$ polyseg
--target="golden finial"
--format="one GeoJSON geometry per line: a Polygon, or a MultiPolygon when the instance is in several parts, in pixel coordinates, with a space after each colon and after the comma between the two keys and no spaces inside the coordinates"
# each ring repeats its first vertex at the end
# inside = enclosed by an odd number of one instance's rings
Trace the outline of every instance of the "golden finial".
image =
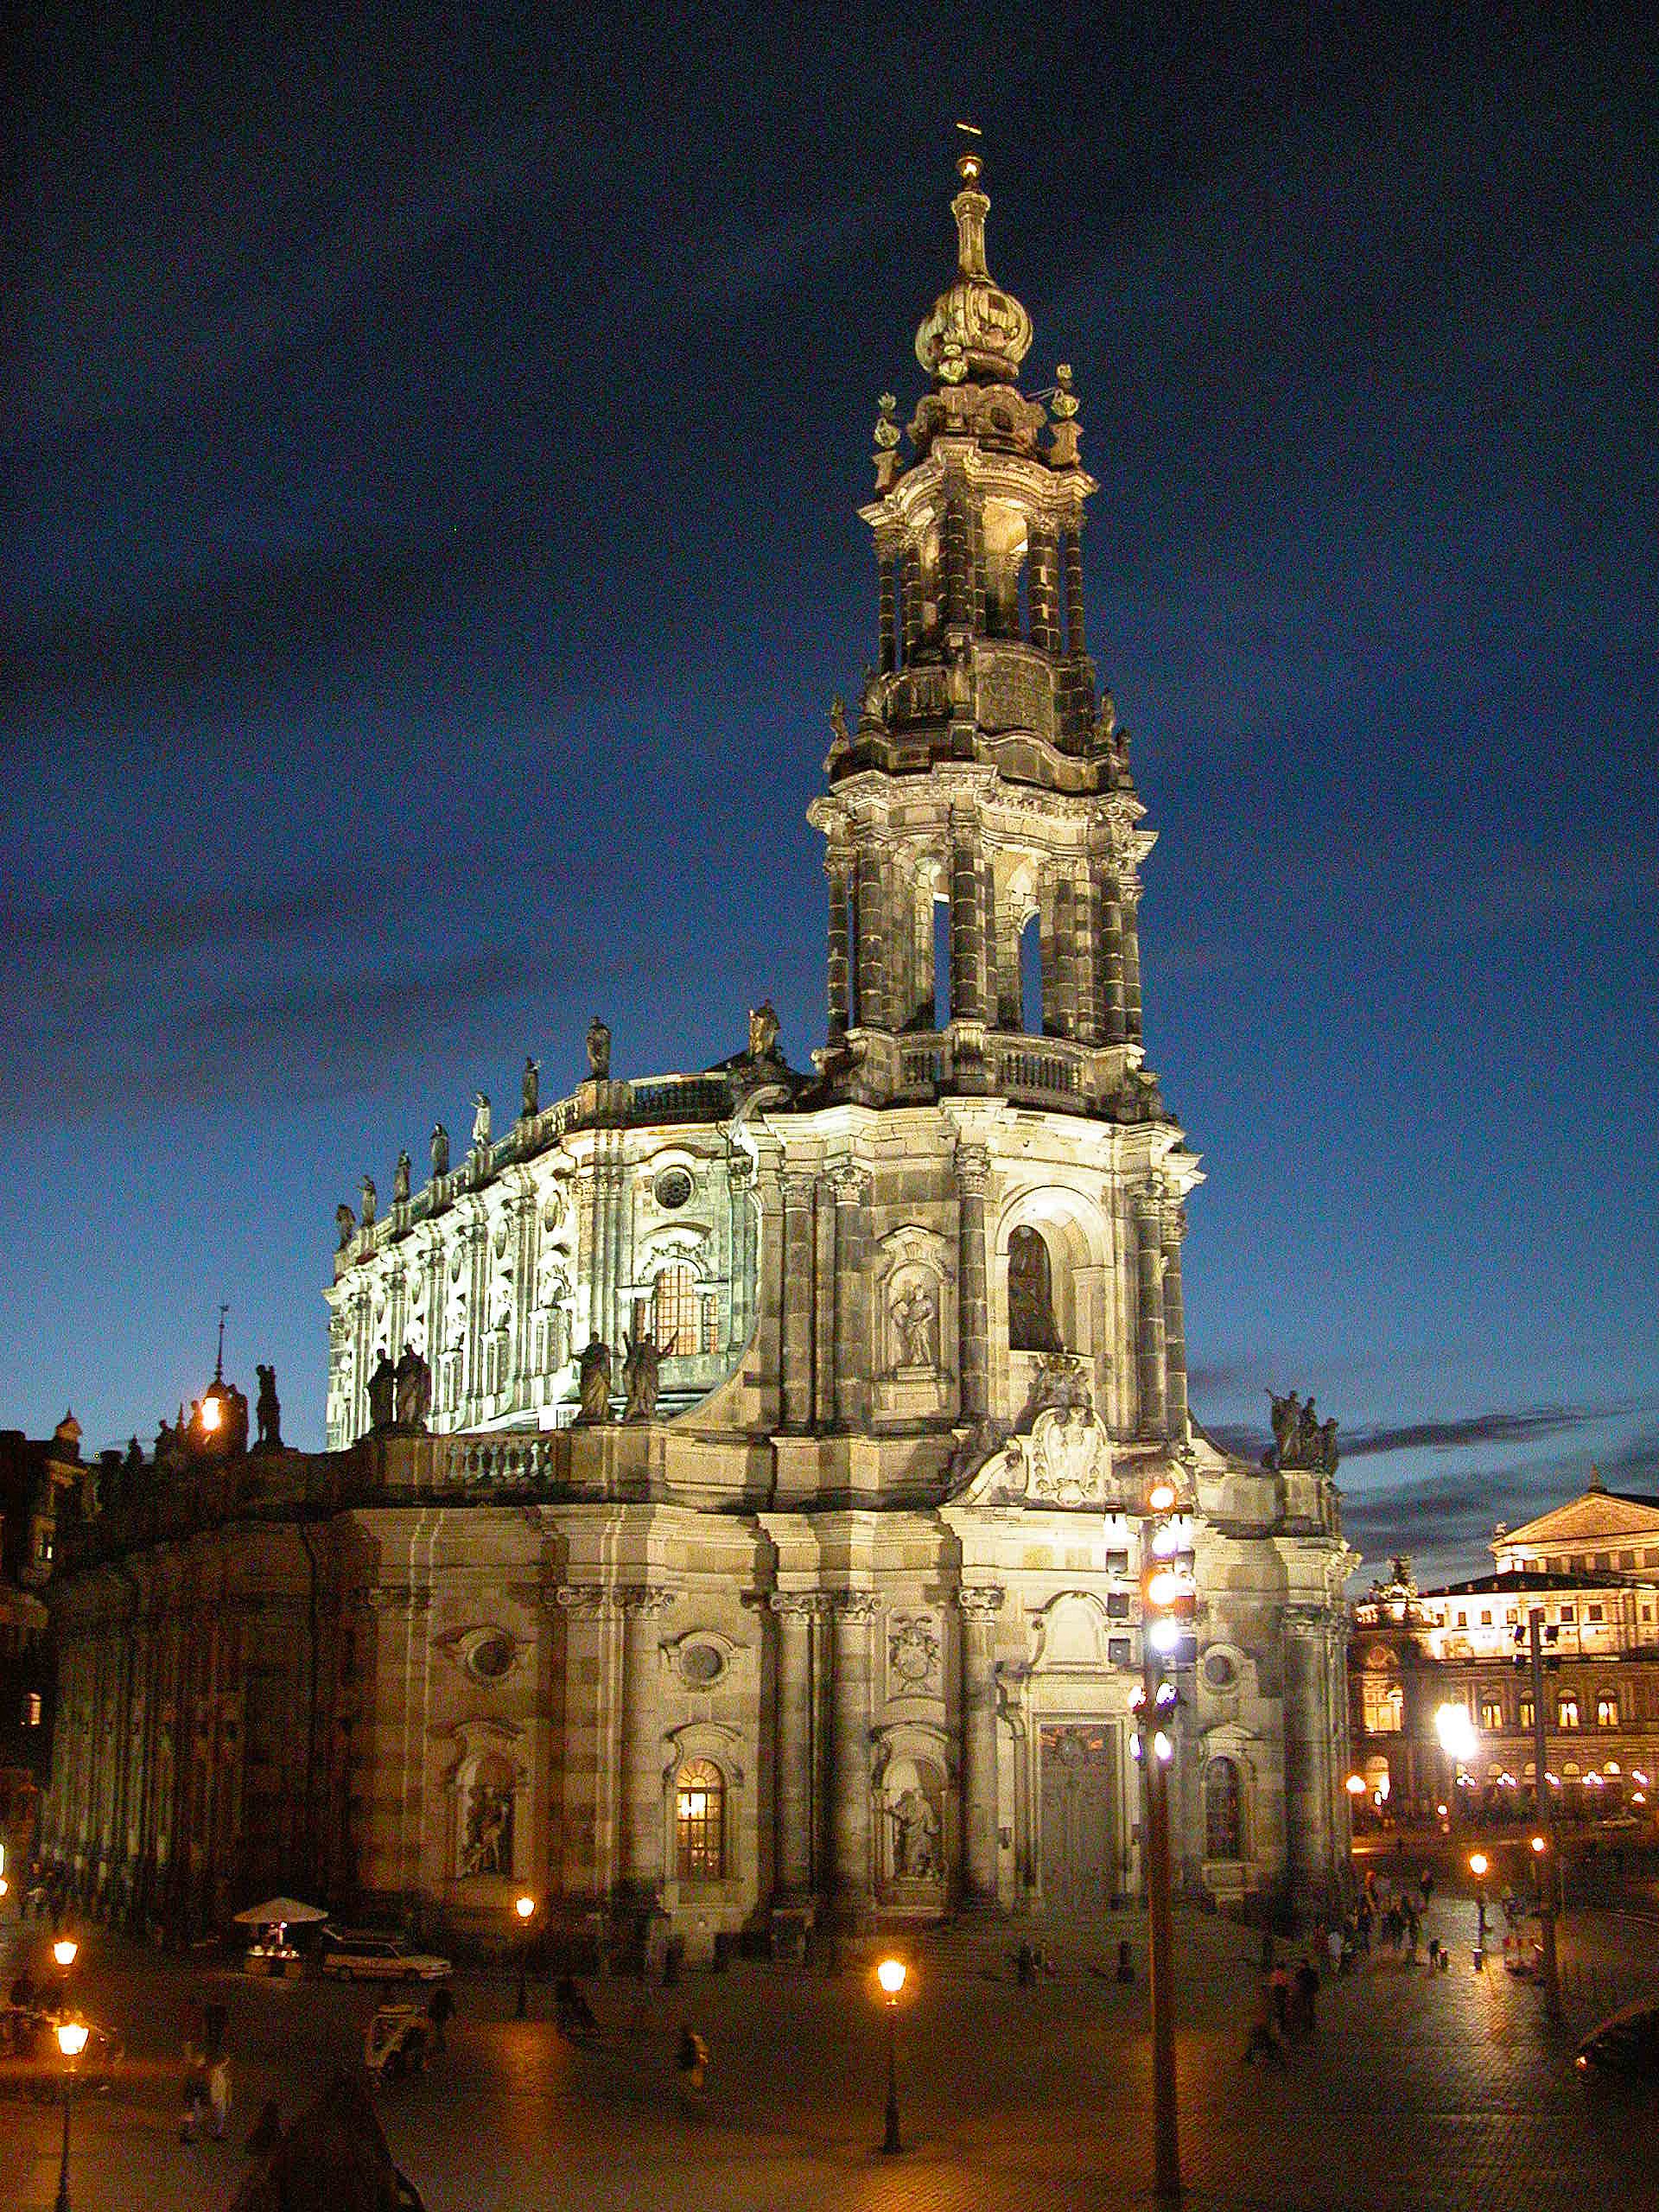
{"type": "MultiPolygon", "coordinates": [[[[982,170],[982,156],[978,143],[963,144],[957,162],[958,173],[966,183],[972,185],[976,182],[982,170]]],[[[978,142],[983,137],[979,127],[964,121],[958,121],[954,127],[967,140],[978,142]]]]}

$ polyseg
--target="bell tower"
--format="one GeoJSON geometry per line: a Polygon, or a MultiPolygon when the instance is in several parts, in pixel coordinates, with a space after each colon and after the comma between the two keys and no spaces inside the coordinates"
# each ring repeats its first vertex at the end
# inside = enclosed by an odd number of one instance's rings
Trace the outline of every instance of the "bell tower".
{"type": "Polygon", "coordinates": [[[875,497],[861,512],[874,538],[877,578],[878,656],[867,672],[855,726],[836,702],[826,791],[810,815],[826,837],[829,912],[827,1080],[841,1094],[874,1105],[985,1092],[1096,1115],[1142,1101],[1138,866],[1151,847],[1109,693],[1101,691],[1085,640],[1083,523],[1094,482],[1080,463],[1079,402],[1065,365],[1048,391],[1027,396],[1019,380],[1033,332],[1027,309],[988,274],[981,152],[972,143],[959,156],[956,275],[920,321],[915,352],[931,382],[904,431],[887,394],[874,429],[875,497]]]}

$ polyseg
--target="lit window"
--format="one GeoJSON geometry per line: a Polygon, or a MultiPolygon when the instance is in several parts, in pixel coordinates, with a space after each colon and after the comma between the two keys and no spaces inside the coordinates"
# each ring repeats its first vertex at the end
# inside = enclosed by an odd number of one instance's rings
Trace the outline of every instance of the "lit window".
{"type": "Polygon", "coordinates": [[[1576,1697],[1564,1696],[1558,1702],[1557,1726],[1563,1729],[1576,1729],[1580,1725],[1580,1707],[1576,1697]]]}
{"type": "Polygon", "coordinates": [[[29,1727],[37,1727],[42,1724],[42,1700],[41,1692],[30,1691],[24,1694],[24,1725],[29,1727]]]}
{"type": "Polygon", "coordinates": [[[1481,1727],[1489,1732],[1501,1732],[1504,1726],[1502,1702],[1495,1698],[1483,1699],[1481,1706],[1481,1727]]]}
{"type": "Polygon", "coordinates": [[[1600,1623],[1603,1618],[1603,1608],[1601,1603],[1589,1603],[1586,1607],[1586,1621],[1592,1623],[1600,1623]]]}
{"type": "Polygon", "coordinates": [[[1599,1727],[1617,1728],[1620,1721],[1619,1706],[1617,1695],[1611,1693],[1602,1693],[1598,1695],[1596,1710],[1597,1724],[1599,1727]]]}
{"type": "Polygon", "coordinates": [[[1518,1726],[1524,1731],[1530,1731],[1535,1727],[1536,1711],[1534,1698],[1523,1695],[1519,1700],[1518,1717],[1518,1726]]]}
{"type": "Polygon", "coordinates": [[[652,1290],[650,1333],[662,1357],[689,1357],[700,1350],[702,1328],[697,1277],[690,1264],[676,1262],[664,1268],[656,1276],[652,1290]]]}
{"type": "Polygon", "coordinates": [[[677,1780],[677,1827],[678,1875],[682,1881],[718,1881],[724,1878],[723,1778],[718,1767],[710,1760],[696,1759],[682,1768],[677,1780]]]}
{"type": "Polygon", "coordinates": [[[1459,1609],[1455,1616],[1455,1625],[1460,1629],[1465,1628],[1468,1625],[1468,1618],[1466,1609],[1459,1609]]]}
{"type": "Polygon", "coordinates": [[[1481,1610],[1479,1618],[1481,1626],[1489,1627],[1492,1625],[1492,1613],[1490,1608],[1481,1610]]]}
{"type": "Polygon", "coordinates": [[[1398,1733],[1403,1730],[1403,1691],[1399,1684],[1384,1682],[1369,1677],[1363,1685],[1363,1728],[1367,1733],[1398,1733]]]}
{"type": "Polygon", "coordinates": [[[1576,1607],[1574,1604],[1564,1603],[1560,1607],[1559,1618],[1561,1623],[1570,1624],[1574,1623],[1576,1618],[1576,1607]]]}
{"type": "Polygon", "coordinates": [[[1239,1773],[1236,1762],[1227,1758],[1215,1758],[1207,1764],[1205,1778],[1206,1857],[1214,1861],[1236,1861],[1243,1857],[1242,1809],[1239,1773]]]}

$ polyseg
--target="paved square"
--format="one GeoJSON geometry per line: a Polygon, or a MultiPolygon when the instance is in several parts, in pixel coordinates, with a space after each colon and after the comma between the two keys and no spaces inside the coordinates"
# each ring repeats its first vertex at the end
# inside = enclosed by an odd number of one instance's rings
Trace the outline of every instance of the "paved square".
{"type": "MultiPolygon", "coordinates": [[[[1028,1990],[1012,1980],[1007,1930],[920,1939],[899,2028],[904,2155],[880,2157],[885,2046],[868,1973],[740,1967],[667,1993],[616,1980],[590,1986],[605,2033],[596,2049],[573,2050],[546,2020],[551,1992],[532,1987],[532,2020],[512,2019],[510,1982],[463,1976],[449,2050],[423,2081],[387,2088],[378,2099],[395,2152],[438,2212],[523,2212],[544,2206],[742,2212],[788,2204],[865,2212],[1123,2206],[1147,2201],[1149,2086],[1144,1983],[1121,1989],[1105,1972],[1120,1925],[1057,1948],[1060,1974],[1028,1990]],[[676,2101],[672,2047],[682,2019],[698,2026],[715,2053],[708,2110],[688,2117],[676,2101]]],[[[1215,1919],[1183,1922],[1179,2057],[1183,2164],[1194,2207],[1465,2208],[1652,2207],[1651,2113],[1589,2098],[1572,2074],[1570,2036],[1551,2037],[1535,1990],[1471,1966],[1471,1908],[1437,1903],[1432,1924],[1455,1948],[1448,1975],[1384,1959],[1320,1992],[1319,2030],[1282,2075],[1241,2064],[1257,1940],[1215,1919]]],[[[80,1995],[89,2013],[120,2025],[130,2053],[115,2093],[86,2099],[75,2113],[75,2209],[223,2207],[246,2165],[239,2144],[265,2095],[278,2094],[288,2116],[359,2047],[372,1993],[315,1984],[277,1988],[147,1956],[93,1936],[80,1995]],[[177,2144],[178,2056],[196,1995],[228,2004],[238,2101],[230,2144],[177,2144]]],[[[0,2105],[9,2203],[47,2212],[56,2188],[57,2113],[13,2098],[0,2105]]],[[[1608,1961],[1651,1963],[1653,1929],[1610,1922],[1577,1939],[1608,1961]]],[[[1141,1923],[1122,1921],[1142,1963],[1141,1923]]]]}

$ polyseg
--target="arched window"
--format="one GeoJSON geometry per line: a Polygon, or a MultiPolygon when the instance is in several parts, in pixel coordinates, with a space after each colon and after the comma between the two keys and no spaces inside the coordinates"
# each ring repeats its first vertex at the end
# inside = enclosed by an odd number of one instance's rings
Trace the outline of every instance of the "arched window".
{"type": "Polygon", "coordinates": [[[1053,1304],[1051,1259],[1047,1243],[1038,1230],[1022,1225],[1012,1231],[1008,1249],[1009,1346],[1013,1350],[1047,1352],[1061,1350],[1053,1304]]]}
{"type": "Polygon", "coordinates": [[[1020,1016],[1019,1026],[1024,1034],[1040,1036],[1045,1034],[1041,927],[1039,916],[1034,910],[1023,923],[1018,942],[1020,1016]]]}
{"type": "Polygon", "coordinates": [[[653,1282],[649,1327],[651,1336],[662,1357],[690,1357],[701,1349],[701,1314],[697,1277],[692,1266],[683,1262],[671,1262],[659,1271],[653,1282]]]}
{"type": "Polygon", "coordinates": [[[1562,1729],[1577,1729],[1580,1725],[1580,1707],[1576,1696],[1567,1695],[1560,1698],[1558,1703],[1557,1726],[1562,1729]]]}
{"type": "Polygon", "coordinates": [[[1220,1756],[1211,1760],[1205,1773],[1205,1856],[1211,1861],[1239,1860],[1243,1856],[1242,1812],[1239,1770],[1234,1760],[1220,1756]]]}
{"type": "Polygon", "coordinates": [[[1366,1733],[1398,1733],[1403,1731],[1403,1692],[1401,1684],[1368,1676],[1363,1681],[1363,1725],[1366,1733]]]}
{"type": "Polygon", "coordinates": [[[1597,1726],[1606,1728],[1618,1728],[1620,1724],[1619,1701],[1616,1692],[1604,1691],[1598,1694],[1596,1712],[1597,1726]]]}
{"type": "Polygon", "coordinates": [[[723,1810],[724,1784],[721,1770],[712,1761],[700,1758],[683,1765],[676,1780],[676,1802],[678,1878],[683,1881],[719,1881],[725,1877],[723,1810]]]}

